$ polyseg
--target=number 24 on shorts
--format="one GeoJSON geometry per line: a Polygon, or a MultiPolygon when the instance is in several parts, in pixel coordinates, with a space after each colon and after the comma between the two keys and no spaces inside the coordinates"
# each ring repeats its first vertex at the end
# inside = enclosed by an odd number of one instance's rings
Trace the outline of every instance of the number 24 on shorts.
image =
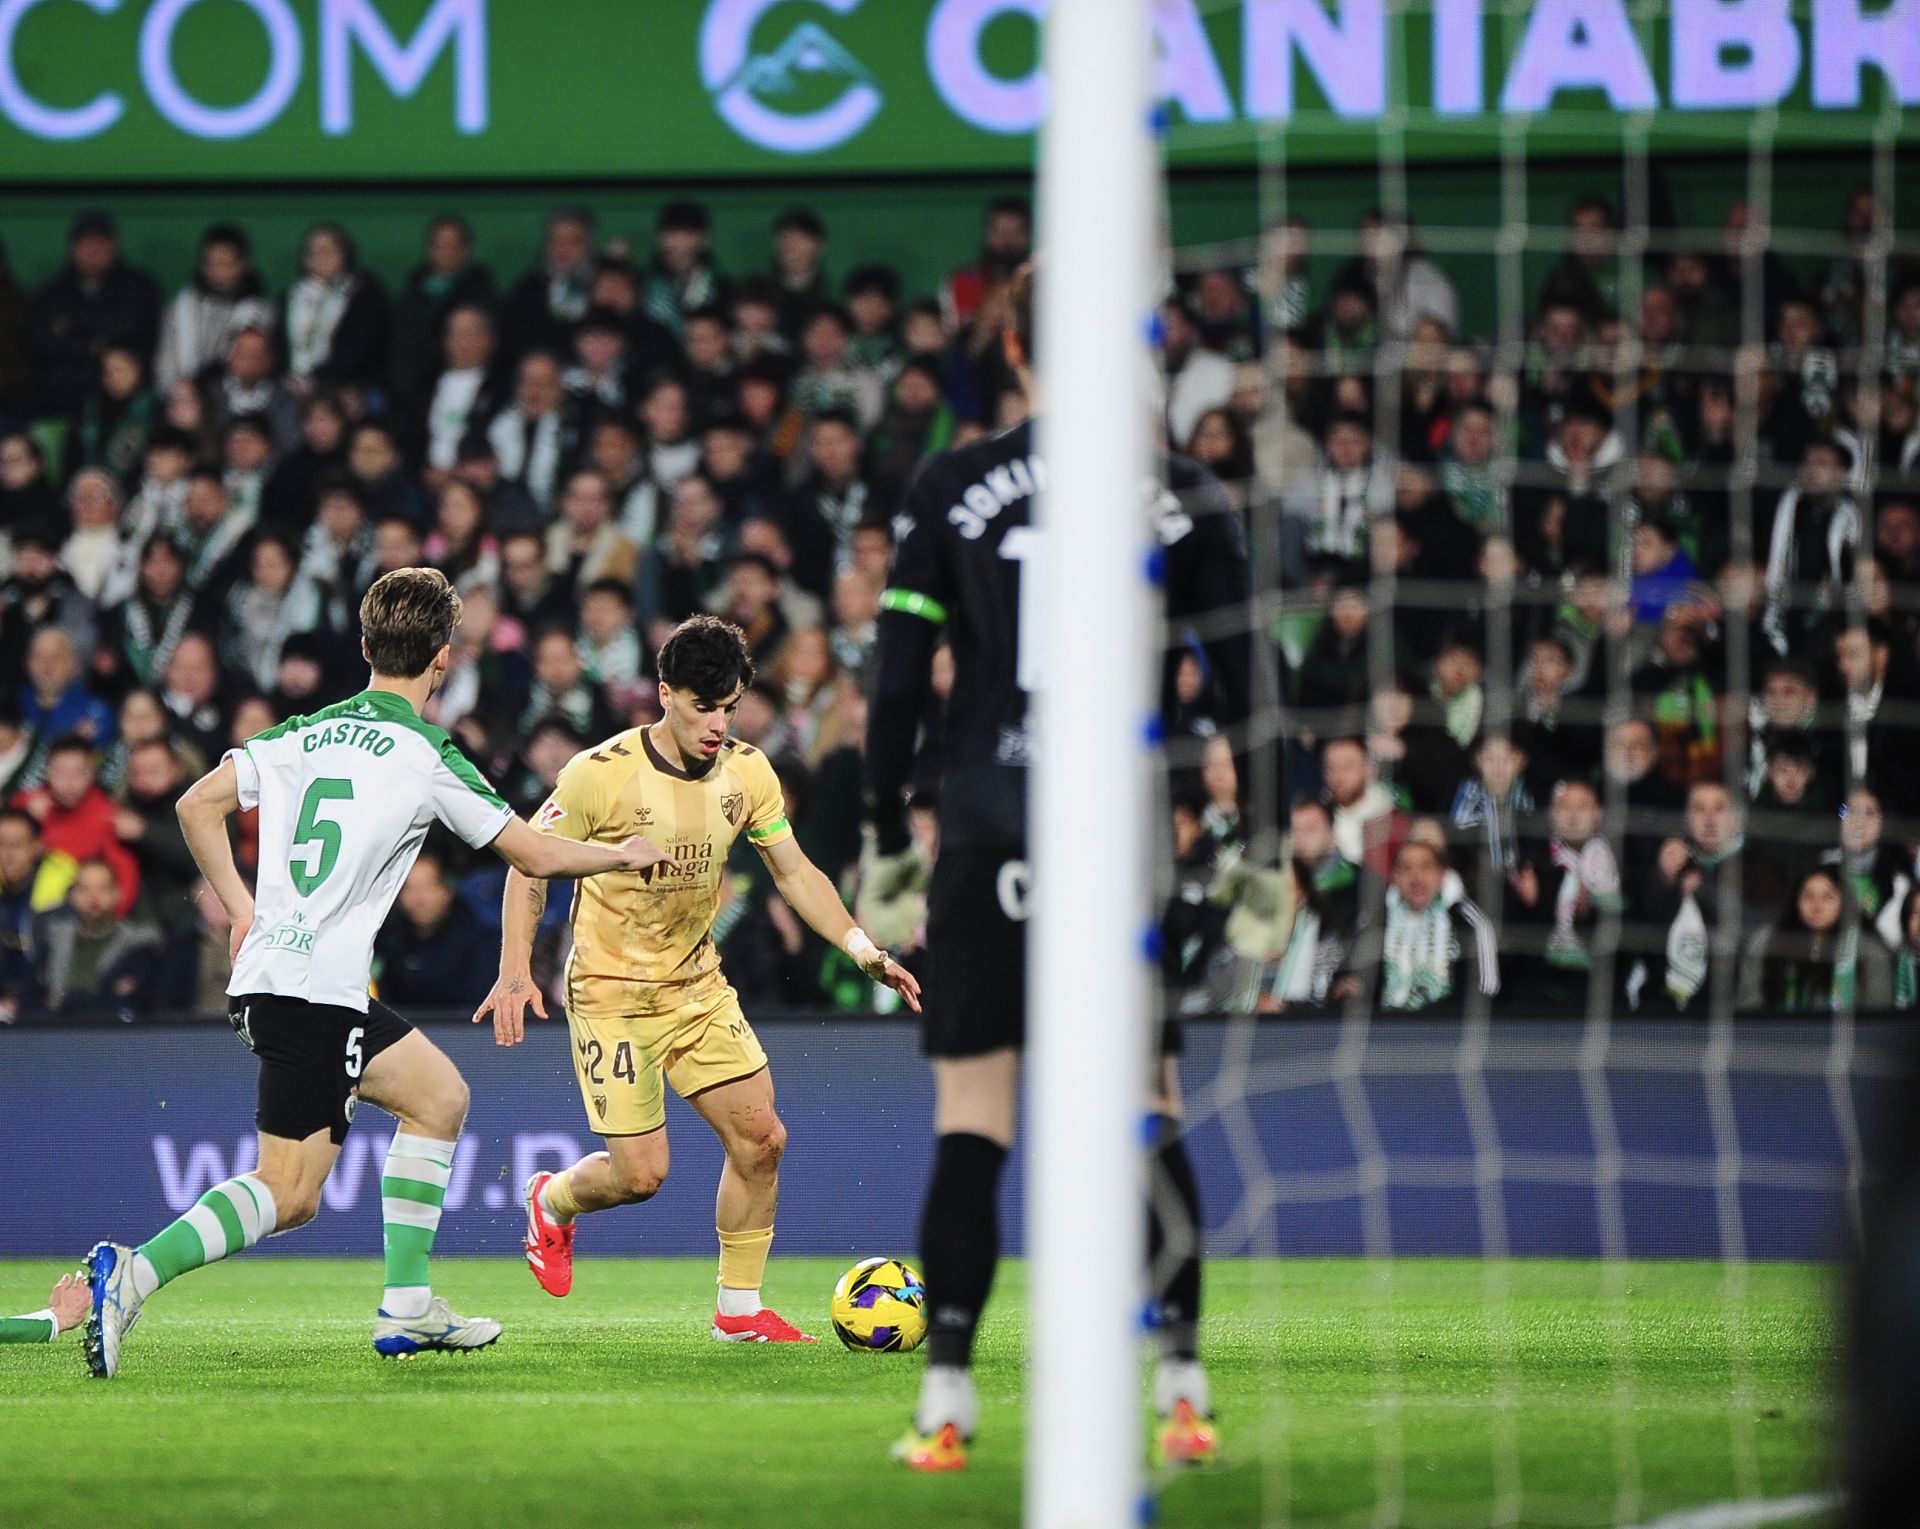
{"type": "MultiPolygon", "coordinates": [[[[580,1042],[579,1048],[588,1079],[595,1084],[606,1083],[601,1068],[606,1058],[603,1045],[598,1039],[589,1037],[580,1042]]],[[[631,1084],[637,1082],[637,1072],[632,1053],[632,1042],[623,1039],[615,1045],[611,1061],[613,1078],[631,1084]]]]}

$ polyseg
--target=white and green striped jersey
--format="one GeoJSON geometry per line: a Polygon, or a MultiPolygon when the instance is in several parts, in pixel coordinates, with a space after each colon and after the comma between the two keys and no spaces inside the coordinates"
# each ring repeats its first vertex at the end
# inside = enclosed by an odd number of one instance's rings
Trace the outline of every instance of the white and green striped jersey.
{"type": "Polygon", "coordinates": [[[259,859],[255,920],[240,952],[228,989],[229,995],[268,994],[366,1011],[374,941],[434,819],[476,848],[490,844],[512,818],[511,811],[441,729],[424,722],[402,696],[371,689],[311,715],[290,719],[232,750],[242,808],[259,807],[259,859]]]}

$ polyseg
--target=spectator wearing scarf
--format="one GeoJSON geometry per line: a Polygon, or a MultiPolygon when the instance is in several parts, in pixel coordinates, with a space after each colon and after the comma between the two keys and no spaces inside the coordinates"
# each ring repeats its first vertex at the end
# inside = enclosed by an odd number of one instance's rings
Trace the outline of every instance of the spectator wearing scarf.
{"type": "Polygon", "coordinates": [[[273,313],[263,285],[251,263],[249,242],[244,232],[233,224],[211,225],[202,236],[199,259],[193,277],[168,306],[161,324],[155,370],[155,388],[164,394],[181,380],[191,380],[226,357],[231,342],[243,329],[266,329],[272,324],[273,313]]]}
{"type": "Polygon", "coordinates": [[[1500,993],[1499,959],[1493,926],[1470,899],[1464,897],[1450,907],[1443,896],[1447,865],[1440,850],[1421,840],[1408,840],[1395,857],[1393,880],[1386,896],[1384,920],[1373,940],[1362,940],[1359,965],[1370,958],[1378,963],[1377,1005],[1386,1012],[1418,1012],[1438,1017],[1462,1014],[1470,1001],[1487,1002],[1500,993]]]}
{"type": "Polygon", "coordinates": [[[1741,1010],[1774,1013],[1886,1012],[1894,1003],[1893,964],[1884,945],[1863,920],[1844,880],[1833,868],[1821,866],[1807,872],[1771,927],[1757,932],[1749,942],[1742,968],[1738,1003],[1741,1010]]]}
{"type": "Polygon", "coordinates": [[[390,314],[383,294],[359,267],[353,243],[343,228],[333,223],[319,223],[308,230],[303,239],[301,257],[302,274],[286,294],[282,331],[289,375],[300,385],[356,386],[382,391],[387,383],[386,350],[390,314]]]}

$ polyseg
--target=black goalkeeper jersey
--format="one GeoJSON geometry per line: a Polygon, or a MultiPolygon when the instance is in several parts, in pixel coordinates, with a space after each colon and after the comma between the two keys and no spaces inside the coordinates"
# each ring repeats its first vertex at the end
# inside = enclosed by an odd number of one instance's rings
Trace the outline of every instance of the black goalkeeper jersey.
{"type": "MultiPolygon", "coordinates": [[[[1025,852],[1029,691],[1037,681],[1033,634],[1022,630],[1023,595],[1034,620],[1046,591],[1023,588],[1043,534],[1031,524],[1032,498],[1047,482],[1030,421],[984,440],[930,457],[909,488],[896,527],[896,552],[880,623],[868,736],[868,783],[881,839],[898,841],[899,802],[912,772],[915,744],[928,702],[930,657],[943,627],[951,643],[956,675],[939,736],[938,807],[943,845],[1025,852]]],[[[1127,512],[1150,521],[1163,552],[1166,611],[1171,626],[1216,610],[1244,609],[1251,585],[1242,521],[1210,474],[1190,460],[1169,456],[1127,512]]],[[[1223,723],[1237,724],[1249,711],[1251,643],[1244,622],[1229,620],[1204,640],[1223,723]]],[[[1102,675],[1063,676],[1060,682],[1100,685],[1102,675]]],[[[1113,620],[1111,613],[1088,610],[1089,621],[1113,620]]],[[[1130,645],[1116,641],[1117,662],[1130,645]]]]}

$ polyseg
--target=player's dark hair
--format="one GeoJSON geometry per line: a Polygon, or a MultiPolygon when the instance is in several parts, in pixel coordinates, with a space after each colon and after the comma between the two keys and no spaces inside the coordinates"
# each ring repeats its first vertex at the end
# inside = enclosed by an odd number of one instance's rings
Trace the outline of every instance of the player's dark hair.
{"type": "Polygon", "coordinates": [[[717,703],[753,681],[754,667],[742,629],[732,623],[711,615],[698,615],[678,625],[659,651],[657,665],[661,681],[672,689],[688,691],[701,703],[717,703]]]}
{"type": "Polygon", "coordinates": [[[402,679],[414,679],[426,671],[441,648],[450,643],[461,616],[462,600],[444,574],[433,567],[395,569],[376,580],[364,596],[360,610],[366,654],[375,674],[402,679]]]}

